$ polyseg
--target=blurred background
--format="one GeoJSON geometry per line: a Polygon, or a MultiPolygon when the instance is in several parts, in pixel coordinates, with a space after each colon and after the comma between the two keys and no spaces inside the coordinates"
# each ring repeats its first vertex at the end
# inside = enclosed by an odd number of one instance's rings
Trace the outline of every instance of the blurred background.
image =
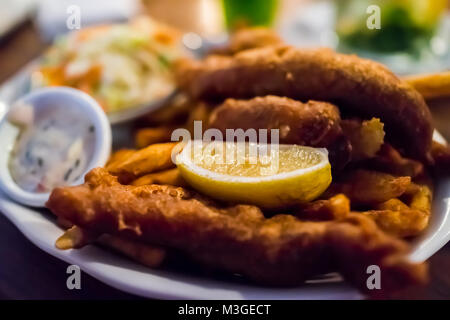
{"type": "MultiPolygon", "coordinates": [[[[302,47],[330,47],[340,52],[353,53],[382,62],[399,75],[405,75],[438,72],[450,69],[450,15],[448,11],[450,0],[244,0],[38,0],[0,0],[0,94],[5,101],[12,83],[4,82],[20,71],[26,64],[40,56],[60,35],[96,24],[126,21],[136,16],[144,14],[178,29],[184,34],[184,45],[194,50],[225,42],[229,32],[238,28],[257,25],[270,27],[276,30],[287,43],[302,47]]],[[[450,139],[450,130],[447,124],[450,119],[450,108],[447,101],[429,102],[434,112],[440,115],[436,117],[437,127],[450,139]]]]}
{"type": "Polygon", "coordinates": [[[76,14],[72,6],[79,7],[81,27],[102,23],[124,21],[143,13],[148,14],[154,18],[178,28],[184,32],[195,32],[211,43],[222,42],[226,37],[226,32],[243,26],[258,25],[272,27],[277,30],[288,43],[304,47],[327,46],[343,52],[351,52],[381,61],[400,74],[411,74],[444,70],[449,68],[450,20],[447,9],[449,0],[283,0],[95,0],[0,0],[0,44],[1,48],[0,73],[0,82],[12,74],[24,62],[36,56],[58,35],[70,31],[67,20],[72,14],[76,14]],[[375,11],[367,12],[370,5],[377,5],[381,10],[380,21],[382,29],[371,29],[367,27],[368,19],[375,11]]]}

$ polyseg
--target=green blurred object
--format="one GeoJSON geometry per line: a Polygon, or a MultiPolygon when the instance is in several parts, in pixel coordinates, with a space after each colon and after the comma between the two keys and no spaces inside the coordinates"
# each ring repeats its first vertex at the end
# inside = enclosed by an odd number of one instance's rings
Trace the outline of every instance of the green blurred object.
{"type": "Polygon", "coordinates": [[[226,27],[230,30],[251,26],[271,26],[275,18],[277,7],[278,9],[278,0],[222,0],[223,8],[225,17],[226,27]]]}
{"type": "Polygon", "coordinates": [[[434,34],[447,5],[447,0],[336,0],[337,12],[336,31],[339,37],[340,47],[360,49],[383,53],[403,52],[407,52],[411,54],[420,54],[421,50],[429,45],[430,40],[434,34]],[[380,9],[380,15],[381,29],[369,29],[367,26],[367,19],[372,15],[366,11],[370,5],[377,5],[380,9]]]}

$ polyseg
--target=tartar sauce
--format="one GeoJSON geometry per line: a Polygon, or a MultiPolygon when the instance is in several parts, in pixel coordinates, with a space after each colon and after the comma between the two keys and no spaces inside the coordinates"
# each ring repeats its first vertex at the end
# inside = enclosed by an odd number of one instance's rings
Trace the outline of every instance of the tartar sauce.
{"type": "Polygon", "coordinates": [[[23,189],[30,192],[48,192],[56,187],[70,184],[79,178],[85,171],[94,149],[94,134],[95,128],[92,124],[87,122],[85,117],[77,110],[58,108],[50,108],[36,112],[32,105],[22,104],[13,108],[8,115],[8,121],[20,128],[20,132],[10,156],[9,169],[12,177],[17,184],[23,189]]]}

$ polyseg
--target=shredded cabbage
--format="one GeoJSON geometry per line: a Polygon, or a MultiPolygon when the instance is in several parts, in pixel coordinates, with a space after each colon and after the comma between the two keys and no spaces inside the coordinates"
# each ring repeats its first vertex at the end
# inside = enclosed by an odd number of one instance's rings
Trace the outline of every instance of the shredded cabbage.
{"type": "Polygon", "coordinates": [[[182,54],[174,32],[147,17],[137,19],[127,24],[100,26],[85,29],[58,39],[43,58],[40,77],[33,77],[40,80],[40,85],[66,85],[78,88],[87,92],[97,99],[107,112],[111,112],[138,105],[169,94],[175,88],[171,70],[172,63],[182,54]]]}

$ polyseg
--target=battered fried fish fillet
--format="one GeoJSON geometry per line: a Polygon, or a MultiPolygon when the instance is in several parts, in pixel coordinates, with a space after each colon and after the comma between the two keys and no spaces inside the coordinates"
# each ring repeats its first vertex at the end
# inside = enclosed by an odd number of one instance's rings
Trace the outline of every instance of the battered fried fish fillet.
{"type": "Polygon", "coordinates": [[[314,101],[303,103],[292,99],[274,96],[257,97],[247,100],[226,99],[224,103],[214,110],[209,118],[209,127],[220,129],[225,135],[225,130],[230,128],[234,129],[241,128],[245,130],[252,128],[257,129],[267,129],[269,135],[271,129],[279,129],[279,138],[281,143],[292,144],[309,145],[315,147],[325,147],[331,144],[342,131],[340,127],[340,116],[338,108],[330,103],[314,101]]]}
{"type": "Polygon", "coordinates": [[[343,135],[340,125],[340,116],[338,108],[330,103],[313,101],[303,103],[291,99],[274,96],[266,96],[245,100],[227,99],[223,104],[214,110],[209,119],[209,127],[219,129],[225,135],[227,129],[267,129],[269,138],[266,142],[271,142],[270,137],[271,129],[279,129],[279,143],[294,144],[328,148],[333,169],[342,168],[350,159],[351,146],[349,142],[343,135]]]}
{"type": "Polygon", "coordinates": [[[193,97],[219,100],[227,98],[250,98],[269,94],[288,97],[305,101],[312,99],[332,102],[356,115],[369,118],[378,117],[386,126],[386,138],[398,146],[403,146],[408,156],[421,160],[428,159],[433,129],[430,112],[422,96],[409,85],[398,78],[381,64],[351,55],[338,54],[328,49],[304,50],[288,46],[274,46],[243,51],[233,56],[210,56],[202,61],[182,60],[176,66],[176,76],[178,85],[193,97]],[[414,141],[414,143],[405,143],[405,141],[414,141]]]}
{"type": "Polygon", "coordinates": [[[46,205],[54,214],[70,221],[81,228],[100,233],[124,236],[151,244],[178,249],[194,259],[208,266],[243,275],[258,282],[271,285],[298,285],[313,275],[332,270],[338,270],[347,279],[361,290],[367,292],[367,266],[376,264],[382,269],[381,290],[371,290],[368,294],[380,294],[413,284],[424,283],[427,277],[426,266],[408,261],[407,256],[409,249],[405,242],[392,238],[378,229],[373,221],[361,215],[351,215],[338,221],[318,222],[303,222],[290,215],[276,215],[268,220],[256,206],[240,205],[223,208],[186,189],[167,186],[153,185],[138,187],[118,184],[118,180],[101,167],[91,171],[86,177],[86,183],[80,186],[55,188],[46,205]]]}

